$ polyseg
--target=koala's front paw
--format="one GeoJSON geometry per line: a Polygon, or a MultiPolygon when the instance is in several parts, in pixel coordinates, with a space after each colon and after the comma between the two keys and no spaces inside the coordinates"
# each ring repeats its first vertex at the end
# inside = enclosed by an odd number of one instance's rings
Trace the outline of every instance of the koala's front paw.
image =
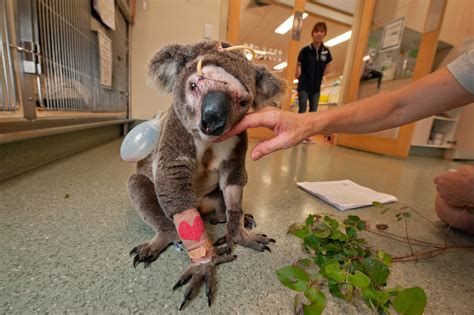
{"type": "Polygon", "coordinates": [[[250,233],[240,226],[234,229],[228,229],[227,234],[217,240],[214,244],[214,246],[219,246],[226,243],[228,248],[232,249],[234,244],[235,243],[245,247],[251,248],[260,252],[262,252],[265,250],[271,252],[271,250],[267,245],[271,242],[275,243],[276,242],[273,238],[269,238],[264,234],[250,233]]]}
{"type": "Polygon", "coordinates": [[[133,261],[133,265],[136,269],[137,264],[144,263],[144,267],[146,268],[159,257],[159,255],[169,247],[175,241],[180,241],[176,233],[169,233],[169,235],[158,234],[151,240],[140,245],[134,247],[130,252],[130,256],[135,255],[133,261]]]}
{"type": "MultiPolygon", "coordinates": [[[[245,213],[244,216],[244,227],[250,230],[256,227],[257,225],[253,215],[249,214],[250,213],[245,213]]],[[[227,221],[226,215],[224,214],[222,215],[215,215],[212,219],[211,217],[210,223],[214,225],[221,223],[226,223],[227,221]]]]}
{"type": "Polygon", "coordinates": [[[206,287],[206,294],[208,301],[208,305],[211,306],[212,301],[216,285],[216,278],[215,273],[216,269],[216,265],[233,261],[238,256],[232,255],[225,255],[221,256],[214,256],[210,262],[201,264],[192,264],[182,275],[176,284],[174,285],[173,290],[184,285],[190,280],[192,280],[185,293],[184,299],[178,310],[182,310],[186,303],[194,297],[198,292],[203,281],[206,287]]]}

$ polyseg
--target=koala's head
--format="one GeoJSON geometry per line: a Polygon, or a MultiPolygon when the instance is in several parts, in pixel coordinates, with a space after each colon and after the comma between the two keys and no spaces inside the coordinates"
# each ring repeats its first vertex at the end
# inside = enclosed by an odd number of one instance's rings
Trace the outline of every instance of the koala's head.
{"type": "Polygon", "coordinates": [[[254,64],[246,59],[242,51],[236,50],[229,51],[225,50],[228,45],[213,41],[209,41],[191,45],[174,45],[168,46],[157,52],[150,62],[149,69],[149,77],[154,83],[166,91],[175,93],[173,105],[183,124],[194,136],[198,136],[204,140],[212,140],[233,127],[251,108],[258,109],[264,106],[275,104],[279,97],[283,95],[286,89],[286,83],[273,75],[263,66],[254,64]]]}

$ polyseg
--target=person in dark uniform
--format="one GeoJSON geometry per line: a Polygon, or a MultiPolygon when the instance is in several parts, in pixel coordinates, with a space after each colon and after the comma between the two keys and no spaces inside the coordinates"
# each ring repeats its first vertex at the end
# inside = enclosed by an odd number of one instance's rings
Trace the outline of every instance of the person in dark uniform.
{"type": "Polygon", "coordinates": [[[327,33],[327,25],[323,22],[317,22],[312,29],[312,43],[301,50],[298,56],[298,61],[296,75],[298,82],[299,113],[305,113],[307,109],[307,102],[309,99],[309,112],[317,112],[320,93],[320,88],[323,77],[325,75],[329,72],[332,60],[332,56],[329,49],[323,44],[323,39],[327,33]]]}

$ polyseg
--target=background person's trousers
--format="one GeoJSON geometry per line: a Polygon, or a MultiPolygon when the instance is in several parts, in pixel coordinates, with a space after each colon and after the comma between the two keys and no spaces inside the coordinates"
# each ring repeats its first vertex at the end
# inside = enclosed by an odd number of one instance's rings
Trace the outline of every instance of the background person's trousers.
{"type": "Polygon", "coordinates": [[[313,93],[309,94],[305,91],[303,90],[298,92],[299,104],[299,109],[298,113],[305,113],[307,109],[307,102],[309,98],[309,111],[312,112],[316,112],[317,110],[319,101],[320,93],[313,93]]]}

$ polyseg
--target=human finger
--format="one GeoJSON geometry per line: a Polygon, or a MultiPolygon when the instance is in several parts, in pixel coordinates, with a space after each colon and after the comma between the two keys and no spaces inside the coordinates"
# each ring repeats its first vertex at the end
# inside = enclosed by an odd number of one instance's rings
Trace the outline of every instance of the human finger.
{"type": "Polygon", "coordinates": [[[264,127],[272,129],[276,122],[275,121],[273,115],[268,115],[268,109],[264,109],[260,111],[247,114],[246,116],[230,130],[215,140],[215,142],[220,142],[233,136],[240,133],[249,128],[264,127]]]}
{"type": "Polygon", "coordinates": [[[253,160],[257,160],[266,155],[275,151],[288,148],[292,145],[290,140],[289,140],[287,135],[281,134],[273,138],[262,142],[255,146],[255,147],[252,151],[251,156],[253,160]]]}

